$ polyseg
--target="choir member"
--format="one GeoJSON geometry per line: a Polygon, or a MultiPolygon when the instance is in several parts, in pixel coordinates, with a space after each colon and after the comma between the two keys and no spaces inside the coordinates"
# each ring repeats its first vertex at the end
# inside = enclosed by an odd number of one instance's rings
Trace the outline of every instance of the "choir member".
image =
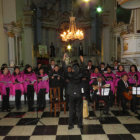
{"type": "Polygon", "coordinates": [[[100,73],[104,74],[104,71],[106,71],[105,64],[103,61],[101,64],[100,62],[100,68],[99,69],[100,73]]]}
{"type": "MultiPolygon", "coordinates": [[[[128,92],[129,90],[129,88],[128,88],[130,85],[128,81],[128,75],[126,74],[124,74],[121,79],[118,83],[118,91],[120,94],[121,104],[123,109],[123,113],[126,113],[127,108],[126,104],[128,101],[123,94],[124,92],[128,92]]],[[[132,112],[137,113],[136,108],[136,98],[134,95],[131,102],[131,110],[132,112]]]]}
{"type": "Polygon", "coordinates": [[[88,69],[89,73],[92,73],[93,72],[95,67],[93,65],[91,60],[89,60],[87,65],[86,68],[88,69]]]}
{"type": "Polygon", "coordinates": [[[128,80],[131,86],[134,86],[138,84],[138,71],[136,65],[131,65],[130,68],[130,72],[128,74],[128,80]]]}
{"type": "Polygon", "coordinates": [[[113,73],[110,66],[109,66],[106,68],[107,70],[106,74],[105,72],[104,75],[105,79],[108,84],[111,84],[111,89],[114,94],[115,90],[114,91],[115,87],[114,86],[116,78],[115,74],[113,73]]]}
{"type": "Polygon", "coordinates": [[[101,89],[106,87],[105,86],[106,83],[100,75],[92,84],[93,90],[94,91],[90,94],[92,94],[92,101],[96,103],[98,106],[99,104],[99,100],[104,100],[105,103],[104,114],[108,114],[109,110],[109,106],[110,104],[109,100],[109,96],[101,96],[101,89]]]}
{"type": "Polygon", "coordinates": [[[33,109],[34,99],[34,85],[36,80],[36,76],[32,69],[33,68],[29,65],[26,65],[24,73],[24,84],[25,92],[27,95],[28,109],[30,111],[34,110],[33,109]]]}
{"type": "Polygon", "coordinates": [[[38,63],[36,68],[34,70],[35,74],[38,74],[39,73],[39,69],[43,66],[42,65],[41,63],[38,63]]]}
{"type": "MultiPolygon", "coordinates": [[[[2,73],[3,68],[7,67],[8,68],[7,64],[5,63],[1,65],[1,69],[0,74],[2,73]]],[[[8,69],[8,74],[11,75],[10,71],[8,69]]]]}
{"type": "Polygon", "coordinates": [[[52,59],[45,72],[45,73],[49,74],[53,72],[54,70],[55,64],[55,60],[52,59]]]}
{"type": "Polygon", "coordinates": [[[43,110],[45,108],[46,104],[45,96],[47,92],[48,94],[49,90],[49,79],[48,75],[44,73],[44,69],[41,67],[39,70],[39,72],[37,76],[38,81],[39,82],[35,83],[35,88],[37,95],[38,110],[43,110]]]}
{"type": "Polygon", "coordinates": [[[62,101],[63,99],[63,81],[64,79],[63,74],[60,70],[60,67],[57,65],[55,65],[54,70],[50,73],[49,78],[50,76],[49,85],[50,83],[50,87],[60,87],[60,97],[62,101]]]}
{"type": "Polygon", "coordinates": [[[21,73],[20,72],[20,68],[17,66],[15,66],[13,75],[12,76],[13,88],[13,92],[15,95],[15,100],[16,108],[18,111],[21,107],[21,96],[24,92],[23,81],[23,77],[21,73]]]}
{"type": "MultiPolygon", "coordinates": [[[[123,65],[119,65],[118,68],[118,72],[117,70],[116,75],[115,85],[116,89],[118,86],[118,83],[123,75],[126,74],[127,76],[127,72],[124,70],[124,66],[123,65]]],[[[120,104],[121,96],[119,90],[117,89],[117,102],[118,106],[120,104]]]]}
{"type": "Polygon", "coordinates": [[[118,67],[118,71],[116,73],[116,78],[115,85],[117,88],[118,82],[121,78],[122,76],[123,75],[128,73],[124,70],[124,66],[123,65],[119,65],[118,67]]]}
{"type": "Polygon", "coordinates": [[[100,76],[101,78],[102,74],[99,72],[99,68],[97,67],[95,67],[93,74],[92,72],[90,76],[90,80],[89,84],[91,85],[95,79],[98,79],[96,78],[100,76]]]}
{"type": "Polygon", "coordinates": [[[0,82],[1,91],[2,101],[2,111],[9,111],[10,107],[9,100],[9,96],[12,95],[13,91],[12,80],[11,74],[10,74],[8,69],[6,66],[1,69],[0,82]]]}
{"type": "Polygon", "coordinates": [[[127,101],[123,95],[123,92],[128,92],[129,82],[128,81],[128,77],[125,73],[123,76],[122,74],[122,77],[120,81],[118,82],[118,86],[117,90],[120,95],[121,104],[122,106],[124,114],[125,113],[127,108],[126,105],[127,101]]]}
{"type": "Polygon", "coordinates": [[[114,67],[113,65],[112,70],[117,71],[118,69],[118,61],[116,59],[114,62],[114,67]]]}

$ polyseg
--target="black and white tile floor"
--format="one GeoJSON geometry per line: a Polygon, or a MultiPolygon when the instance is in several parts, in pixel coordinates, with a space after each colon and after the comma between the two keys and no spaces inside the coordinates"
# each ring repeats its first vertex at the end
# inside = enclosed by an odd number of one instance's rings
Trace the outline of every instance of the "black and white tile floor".
{"type": "Polygon", "coordinates": [[[81,130],[77,128],[76,122],[75,121],[75,126],[73,130],[68,130],[68,111],[65,115],[63,111],[59,113],[57,113],[57,117],[54,117],[52,113],[51,115],[49,112],[49,107],[44,110],[43,112],[39,112],[38,115],[40,118],[40,120],[46,125],[42,125],[36,118],[36,112],[26,112],[27,108],[24,104],[22,108],[22,109],[18,111],[15,110],[17,109],[12,109],[11,112],[0,112],[0,140],[136,140],[140,140],[140,115],[138,114],[134,114],[130,111],[129,110],[125,116],[121,111],[119,111],[117,107],[114,107],[110,109],[110,116],[106,116],[103,120],[99,121],[100,120],[95,118],[99,116],[100,112],[96,110],[95,115],[91,110],[89,115],[95,119],[88,120],[84,119],[83,122],[83,129],[81,130]]]}

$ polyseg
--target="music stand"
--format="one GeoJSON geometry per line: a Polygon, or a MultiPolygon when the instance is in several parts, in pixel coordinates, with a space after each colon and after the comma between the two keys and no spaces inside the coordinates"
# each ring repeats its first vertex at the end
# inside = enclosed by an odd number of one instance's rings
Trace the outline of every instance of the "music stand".
{"type": "Polygon", "coordinates": [[[138,86],[139,87],[134,86],[136,87],[132,87],[132,95],[136,96],[140,96],[140,87],[138,86]]]}
{"type": "MultiPolygon", "coordinates": [[[[104,87],[102,88],[101,89],[101,94],[97,96],[104,97],[109,97],[110,89],[110,87],[104,87]]],[[[99,120],[104,120],[102,116],[103,116],[102,111],[104,108],[103,109],[102,104],[101,106],[99,102],[99,107],[100,113],[99,120]]],[[[101,100],[105,101],[102,99],[101,99],[101,100]]],[[[100,100],[100,99],[99,98],[99,100],[100,100]]]]}
{"type": "MultiPolygon", "coordinates": [[[[37,121],[37,123],[40,122],[40,124],[45,125],[40,119],[42,118],[39,118],[38,112],[39,110],[37,109],[39,109],[37,100],[36,103],[33,108],[35,109],[36,114],[36,118],[33,120],[26,123],[25,125],[28,125],[29,124],[37,121]]],[[[36,79],[37,77],[37,93],[38,91],[38,84],[39,76],[37,74],[36,79]]],[[[44,80],[48,77],[43,77],[42,80],[44,80]]],[[[33,82],[34,82],[34,81],[33,80],[33,82]]]]}

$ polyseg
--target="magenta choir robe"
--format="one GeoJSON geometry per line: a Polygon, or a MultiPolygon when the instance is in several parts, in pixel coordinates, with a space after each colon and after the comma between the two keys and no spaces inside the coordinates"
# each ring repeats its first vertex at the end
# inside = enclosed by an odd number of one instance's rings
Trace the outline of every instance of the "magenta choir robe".
{"type": "Polygon", "coordinates": [[[138,75],[138,72],[129,72],[128,75],[128,80],[130,84],[136,84],[136,79],[133,77],[136,75],[138,75]]]}
{"type": "Polygon", "coordinates": [[[12,75],[13,89],[13,93],[15,96],[16,90],[20,90],[23,95],[24,91],[24,87],[23,82],[24,82],[22,74],[21,73],[17,75],[12,74],[14,75],[12,75]],[[19,82],[20,83],[14,83],[16,82],[16,78],[19,82]]]}
{"type": "MultiPolygon", "coordinates": [[[[46,93],[50,92],[49,91],[49,79],[47,80],[42,81],[44,80],[42,80],[37,83],[36,81],[35,86],[35,90],[37,94],[39,93],[40,89],[46,89],[46,93]]],[[[39,77],[43,78],[45,76],[49,76],[46,74],[42,75],[39,75],[39,77]]]]}
{"type": "Polygon", "coordinates": [[[94,81],[96,78],[102,76],[101,73],[91,73],[90,77],[90,81],[89,84],[91,85],[94,81]],[[93,79],[94,77],[95,79],[93,79]]]}
{"type": "Polygon", "coordinates": [[[115,86],[116,88],[118,86],[118,82],[124,74],[128,74],[127,73],[126,71],[121,71],[123,72],[118,71],[117,73],[116,71],[116,75],[115,86]]]}
{"type": "Polygon", "coordinates": [[[10,92],[9,95],[14,95],[13,92],[13,87],[12,78],[11,74],[8,73],[7,75],[1,74],[0,77],[0,91],[2,96],[5,95],[6,95],[6,88],[10,88],[10,92]],[[6,83],[3,83],[4,82],[6,83]]]}
{"type": "Polygon", "coordinates": [[[138,85],[140,85],[140,72],[137,72],[138,78],[138,85]]]}
{"type": "Polygon", "coordinates": [[[112,81],[106,81],[105,80],[106,84],[110,84],[110,88],[114,95],[115,92],[115,89],[114,82],[112,81]]]}
{"type": "Polygon", "coordinates": [[[111,73],[106,73],[103,75],[107,78],[108,77],[112,77],[113,80],[111,81],[106,81],[107,84],[110,84],[111,88],[111,90],[114,94],[115,90],[115,85],[116,77],[114,73],[113,72],[111,73]]]}
{"type": "Polygon", "coordinates": [[[32,84],[32,82],[35,90],[35,83],[37,80],[37,78],[34,72],[31,73],[27,74],[25,74],[23,75],[24,85],[24,90],[26,94],[27,92],[27,86],[32,84]],[[33,84],[33,82],[34,82],[34,83],[33,84]]]}

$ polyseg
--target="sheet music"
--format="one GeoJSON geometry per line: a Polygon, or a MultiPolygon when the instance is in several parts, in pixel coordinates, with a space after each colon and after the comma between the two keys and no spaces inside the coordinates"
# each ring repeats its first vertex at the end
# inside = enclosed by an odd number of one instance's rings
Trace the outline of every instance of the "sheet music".
{"type": "Polygon", "coordinates": [[[48,80],[48,75],[43,77],[42,76],[42,81],[44,81],[48,80]]]}
{"type": "Polygon", "coordinates": [[[110,88],[102,88],[101,91],[101,95],[104,96],[108,96],[110,91],[110,88]]]}
{"type": "Polygon", "coordinates": [[[91,79],[97,79],[97,77],[91,77],[91,79]]]}
{"type": "Polygon", "coordinates": [[[140,87],[132,87],[132,95],[140,95],[140,87]]]}
{"type": "Polygon", "coordinates": [[[30,83],[33,84],[37,81],[35,80],[34,80],[30,83]]]}
{"type": "Polygon", "coordinates": [[[13,83],[11,81],[5,82],[7,81],[0,81],[0,83],[13,83]]]}

